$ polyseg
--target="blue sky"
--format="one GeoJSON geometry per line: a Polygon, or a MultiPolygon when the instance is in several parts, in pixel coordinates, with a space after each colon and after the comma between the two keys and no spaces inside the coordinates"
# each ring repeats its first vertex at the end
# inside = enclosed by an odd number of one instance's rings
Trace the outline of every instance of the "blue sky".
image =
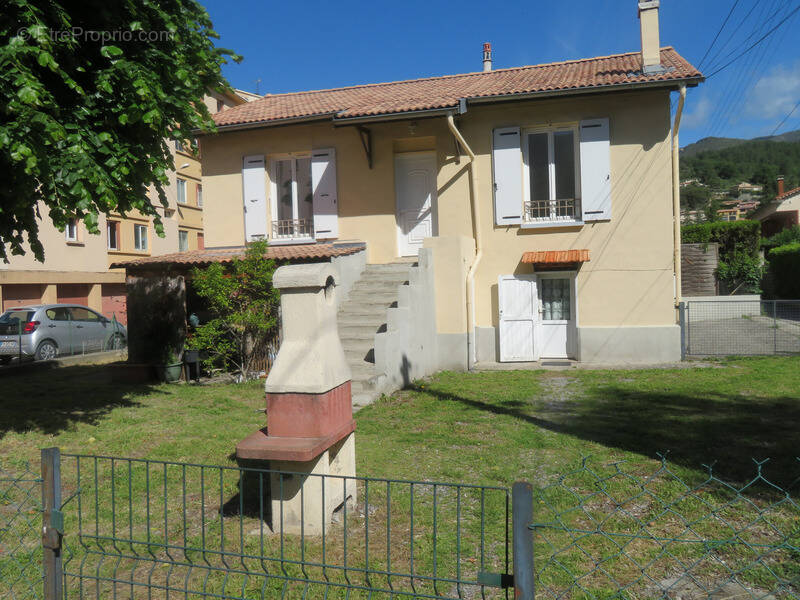
{"type": "MultiPolygon", "coordinates": [[[[244,55],[243,63],[227,65],[223,71],[234,87],[255,92],[257,78],[261,93],[280,93],[475,71],[480,70],[482,42],[492,42],[495,68],[516,66],[639,50],[640,40],[635,0],[574,0],[570,2],[478,2],[471,0],[448,2],[410,0],[406,2],[269,2],[250,0],[204,0],[221,39],[218,44],[244,55]]],[[[751,52],[697,88],[690,89],[681,134],[682,146],[707,136],[751,137],[770,134],[800,99],[800,49],[791,31],[800,21],[800,11],[751,52]]],[[[700,69],[707,75],[759,39],[800,4],[800,0],[680,0],[660,0],[661,45],[672,45],[697,67],[727,14],[736,5],[719,39],[700,69]]],[[[800,129],[800,107],[778,131],[800,129]]]]}

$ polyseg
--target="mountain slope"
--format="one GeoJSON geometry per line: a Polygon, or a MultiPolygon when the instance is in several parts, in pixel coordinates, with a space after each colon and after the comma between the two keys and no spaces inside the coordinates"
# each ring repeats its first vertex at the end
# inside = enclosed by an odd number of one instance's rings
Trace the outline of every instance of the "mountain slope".
{"type": "Polygon", "coordinates": [[[796,130],[773,136],[764,136],[751,139],[716,137],[707,137],[681,148],[680,152],[682,157],[696,156],[698,154],[703,152],[721,150],[755,141],[792,142],[796,142],[800,141],[800,130],[796,130]]]}

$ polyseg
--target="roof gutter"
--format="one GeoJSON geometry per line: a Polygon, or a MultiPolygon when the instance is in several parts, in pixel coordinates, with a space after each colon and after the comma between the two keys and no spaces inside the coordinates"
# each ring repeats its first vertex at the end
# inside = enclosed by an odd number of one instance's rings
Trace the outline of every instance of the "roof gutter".
{"type": "MultiPolygon", "coordinates": [[[[475,154],[455,124],[452,111],[446,117],[448,127],[468,156],[470,161],[468,166],[470,175],[470,201],[472,214],[473,234],[475,242],[475,254],[467,273],[465,285],[466,300],[467,368],[471,369],[476,361],[475,320],[474,295],[474,283],[475,273],[482,258],[482,246],[480,234],[480,216],[477,203],[478,182],[475,161],[475,154]]],[[[465,102],[460,102],[460,113],[467,111],[465,102]]]]}
{"type": "Polygon", "coordinates": [[[445,107],[441,108],[425,109],[400,112],[383,115],[370,115],[350,117],[334,117],[333,122],[334,126],[341,125],[348,125],[361,122],[376,122],[402,120],[409,118],[420,118],[444,116],[452,114],[454,107],[445,107]]]}

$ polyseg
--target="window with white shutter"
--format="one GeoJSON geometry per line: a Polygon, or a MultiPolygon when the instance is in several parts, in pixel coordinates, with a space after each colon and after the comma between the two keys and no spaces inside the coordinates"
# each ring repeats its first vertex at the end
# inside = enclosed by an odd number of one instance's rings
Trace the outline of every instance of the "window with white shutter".
{"type": "Polygon", "coordinates": [[[582,199],[583,221],[609,220],[611,216],[610,144],[609,119],[604,118],[582,120],[579,127],[580,135],[580,164],[582,199]]]}
{"type": "Polygon", "coordinates": [[[266,239],[267,233],[267,213],[265,159],[263,155],[259,156],[244,156],[243,161],[243,168],[242,172],[244,211],[245,237],[247,242],[266,239]]]}
{"type": "Polygon", "coordinates": [[[335,148],[313,150],[311,156],[311,174],[313,194],[313,207],[314,233],[316,239],[332,239],[338,237],[338,205],[335,148]]]}
{"type": "Polygon", "coordinates": [[[521,138],[520,127],[496,128],[493,133],[493,177],[495,220],[496,225],[513,225],[522,223],[523,195],[522,172],[521,138]]]}

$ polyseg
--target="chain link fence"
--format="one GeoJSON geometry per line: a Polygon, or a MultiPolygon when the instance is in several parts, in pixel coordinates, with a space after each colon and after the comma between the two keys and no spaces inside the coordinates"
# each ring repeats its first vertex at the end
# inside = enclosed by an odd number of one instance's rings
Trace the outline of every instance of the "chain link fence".
{"type": "Polygon", "coordinates": [[[0,598],[13,600],[34,599],[42,598],[43,582],[41,538],[41,488],[42,480],[37,472],[33,471],[28,464],[10,464],[6,462],[0,462],[0,598]]]}
{"type": "Polygon", "coordinates": [[[569,598],[757,599],[800,598],[800,507],[789,491],[797,488],[798,479],[783,489],[767,479],[761,469],[767,461],[755,463],[752,480],[735,484],[716,476],[712,467],[706,467],[706,475],[694,482],[679,474],[665,459],[655,472],[642,472],[624,464],[596,465],[585,459],[578,468],[534,492],[534,518],[531,527],[535,532],[536,597],[569,598]]]}
{"type": "Polygon", "coordinates": [[[740,301],[733,296],[722,300],[685,301],[681,305],[681,322],[684,354],[690,356],[764,355],[800,353],[800,300],[773,300],[765,301],[744,299],[740,301]]]}

